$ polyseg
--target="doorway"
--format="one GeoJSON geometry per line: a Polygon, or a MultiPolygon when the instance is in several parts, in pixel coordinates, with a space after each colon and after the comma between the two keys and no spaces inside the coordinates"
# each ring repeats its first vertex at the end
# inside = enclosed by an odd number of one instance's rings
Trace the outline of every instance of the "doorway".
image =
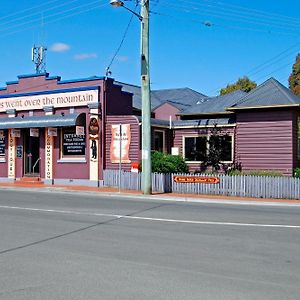
{"type": "Polygon", "coordinates": [[[37,135],[39,136],[30,136],[30,129],[26,129],[24,132],[24,176],[37,177],[41,176],[40,175],[40,144],[39,131],[37,131],[37,135]]]}

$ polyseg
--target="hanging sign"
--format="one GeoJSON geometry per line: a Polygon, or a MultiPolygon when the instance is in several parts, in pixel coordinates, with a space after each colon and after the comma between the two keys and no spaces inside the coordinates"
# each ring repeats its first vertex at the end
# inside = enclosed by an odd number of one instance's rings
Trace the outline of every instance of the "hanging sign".
{"type": "Polygon", "coordinates": [[[55,136],[56,138],[57,134],[57,128],[50,128],[49,126],[48,131],[48,136],[55,136]]]}
{"type": "Polygon", "coordinates": [[[92,135],[98,135],[99,131],[99,126],[98,122],[96,118],[91,118],[89,125],[89,134],[92,135]]]}
{"type": "Polygon", "coordinates": [[[37,128],[30,128],[30,136],[33,137],[39,137],[39,129],[37,128]]]}
{"type": "Polygon", "coordinates": [[[174,176],[173,180],[177,183],[197,183],[212,184],[216,184],[220,183],[220,179],[217,177],[199,176],[174,176]]]}
{"type": "Polygon", "coordinates": [[[20,138],[21,134],[20,129],[12,129],[11,134],[12,137],[15,138],[20,138]]]}
{"type": "Polygon", "coordinates": [[[120,161],[120,153],[121,155],[121,163],[129,163],[131,162],[129,158],[129,151],[131,140],[131,133],[130,124],[122,124],[121,126],[119,125],[112,125],[111,132],[112,130],[112,138],[110,150],[110,154],[111,162],[114,163],[119,163],[120,161]],[[120,145],[121,147],[121,152],[120,149],[120,145]]]}
{"type": "Polygon", "coordinates": [[[85,130],[84,126],[76,126],[76,135],[83,135],[81,136],[85,135],[85,130]]]}

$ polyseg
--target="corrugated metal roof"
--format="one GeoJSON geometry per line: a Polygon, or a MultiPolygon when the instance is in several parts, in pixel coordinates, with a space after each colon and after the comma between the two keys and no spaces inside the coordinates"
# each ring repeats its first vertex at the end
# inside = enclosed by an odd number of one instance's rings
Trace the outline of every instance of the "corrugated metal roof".
{"type": "Polygon", "coordinates": [[[290,105],[300,104],[300,97],[296,96],[292,91],[273,78],[271,78],[266,81],[251,91],[242,98],[239,102],[232,106],[232,108],[255,107],[273,106],[290,105]]]}
{"type": "Polygon", "coordinates": [[[69,126],[82,125],[82,119],[85,116],[82,112],[81,114],[77,114],[55,115],[32,116],[9,118],[0,118],[0,129],[9,129],[34,128],[57,127],[64,127],[69,126]]]}
{"type": "MultiPolygon", "coordinates": [[[[189,88],[179,88],[175,89],[168,89],[151,91],[151,108],[152,110],[156,108],[165,103],[169,103],[177,108],[182,111],[182,110],[199,101],[201,101],[207,97],[204,95],[189,88]]],[[[142,107],[141,102],[141,90],[140,86],[132,85],[125,83],[120,82],[115,80],[115,84],[122,86],[122,90],[133,94],[133,107],[139,109],[142,107]]]]}
{"type": "Polygon", "coordinates": [[[227,94],[226,94],[222,96],[211,97],[204,99],[207,101],[197,103],[185,109],[180,115],[185,115],[206,114],[215,113],[226,112],[226,108],[231,106],[235,104],[244,97],[247,93],[244,92],[240,90],[227,94]]]}
{"type": "Polygon", "coordinates": [[[234,125],[235,123],[235,119],[233,118],[217,118],[213,119],[209,119],[189,120],[182,120],[174,121],[172,122],[173,126],[173,128],[182,127],[192,127],[205,126],[224,125],[234,125]]]}
{"type": "MultiPolygon", "coordinates": [[[[214,119],[208,119],[188,120],[179,120],[173,121],[171,122],[172,128],[185,127],[195,127],[204,126],[225,125],[234,125],[235,123],[235,119],[233,118],[216,118],[214,119]]],[[[170,126],[170,122],[166,120],[154,119],[153,117],[151,120],[151,125],[155,127],[156,126],[161,126],[168,127],[170,126]]],[[[141,123],[142,118],[138,117],[138,118],[141,123]]]]}

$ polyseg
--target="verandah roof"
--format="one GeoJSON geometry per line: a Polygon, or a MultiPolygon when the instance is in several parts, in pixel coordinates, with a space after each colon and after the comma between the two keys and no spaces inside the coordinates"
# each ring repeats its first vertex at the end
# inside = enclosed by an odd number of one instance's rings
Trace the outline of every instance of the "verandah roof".
{"type": "Polygon", "coordinates": [[[33,116],[16,117],[10,118],[0,118],[0,129],[12,129],[31,128],[35,128],[58,127],[63,127],[79,125],[84,126],[85,113],[80,113],[82,114],[76,113],[78,114],[53,115],[33,116]]]}

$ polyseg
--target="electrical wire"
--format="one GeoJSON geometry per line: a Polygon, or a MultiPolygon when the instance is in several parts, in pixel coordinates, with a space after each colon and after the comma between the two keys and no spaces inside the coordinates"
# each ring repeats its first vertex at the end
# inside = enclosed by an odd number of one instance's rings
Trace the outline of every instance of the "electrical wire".
{"type": "MultiPolygon", "coordinates": [[[[63,12],[59,14],[64,14],[64,16],[59,18],[56,18],[52,20],[46,21],[45,20],[44,25],[50,24],[70,17],[78,15],[89,11],[94,10],[107,5],[106,0],[105,3],[101,4],[85,9],[75,12],[71,14],[65,15],[66,12],[63,12]]],[[[36,28],[36,27],[40,26],[39,24],[28,27],[18,30],[7,33],[0,34],[0,37],[3,37],[11,35],[25,31],[36,28]]]]}
{"type": "Polygon", "coordinates": [[[13,19],[8,20],[10,21],[2,22],[0,20],[0,26],[6,25],[12,23],[14,23],[21,20],[31,18],[32,20],[32,17],[39,15],[42,13],[46,13],[44,12],[55,10],[55,9],[70,5],[71,4],[78,1],[82,1],[80,0],[72,0],[68,2],[67,2],[42,10],[26,15],[22,15],[24,16],[13,19]]]}
{"type": "MultiPolygon", "coordinates": [[[[128,32],[133,19],[135,16],[136,15],[132,14],[127,25],[123,35],[120,43],[111,60],[106,69],[106,77],[110,72],[110,68],[112,65],[120,50],[124,42],[128,32]]],[[[137,8],[138,4],[137,3],[133,11],[135,12],[137,8]]]]}
{"type": "MultiPolygon", "coordinates": [[[[77,6],[74,7],[63,11],[61,11],[57,13],[49,14],[49,15],[44,17],[44,19],[48,19],[52,17],[64,14],[70,11],[75,11],[73,10],[81,9],[90,5],[95,4],[99,4],[100,1],[104,1],[102,0],[98,0],[89,3],[77,6]]],[[[17,24],[4,29],[0,29],[0,32],[3,32],[12,29],[25,26],[25,25],[35,23],[38,21],[36,19],[32,19],[32,20],[26,22],[20,23],[22,24],[17,24]]]]}
{"type": "Polygon", "coordinates": [[[166,7],[169,9],[173,9],[178,11],[187,13],[191,14],[204,15],[205,12],[208,12],[207,15],[223,19],[230,19],[234,18],[235,22],[238,21],[251,24],[253,25],[266,26],[284,29],[285,30],[296,31],[296,30],[300,31],[300,25],[284,24],[273,22],[269,23],[261,19],[259,20],[256,19],[252,20],[243,16],[241,16],[238,12],[236,13],[237,14],[220,12],[215,9],[213,10],[205,9],[201,9],[196,7],[192,7],[192,9],[190,5],[187,6],[175,4],[173,2],[171,3],[163,3],[160,5],[166,7]]]}
{"type": "Polygon", "coordinates": [[[277,14],[267,13],[263,11],[256,10],[247,8],[240,6],[232,5],[217,1],[207,0],[203,0],[201,1],[209,4],[205,4],[198,1],[196,2],[185,0],[177,0],[177,2],[182,2],[180,3],[188,4],[188,8],[189,7],[193,6],[193,8],[200,7],[209,7],[227,12],[231,12],[240,15],[242,14],[249,18],[250,17],[269,19],[273,22],[286,22],[293,23],[298,26],[300,26],[300,22],[299,19],[294,18],[287,16],[277,14]],[[230,8],[226,8],[226,6],[228,7],[230,8]]]}

